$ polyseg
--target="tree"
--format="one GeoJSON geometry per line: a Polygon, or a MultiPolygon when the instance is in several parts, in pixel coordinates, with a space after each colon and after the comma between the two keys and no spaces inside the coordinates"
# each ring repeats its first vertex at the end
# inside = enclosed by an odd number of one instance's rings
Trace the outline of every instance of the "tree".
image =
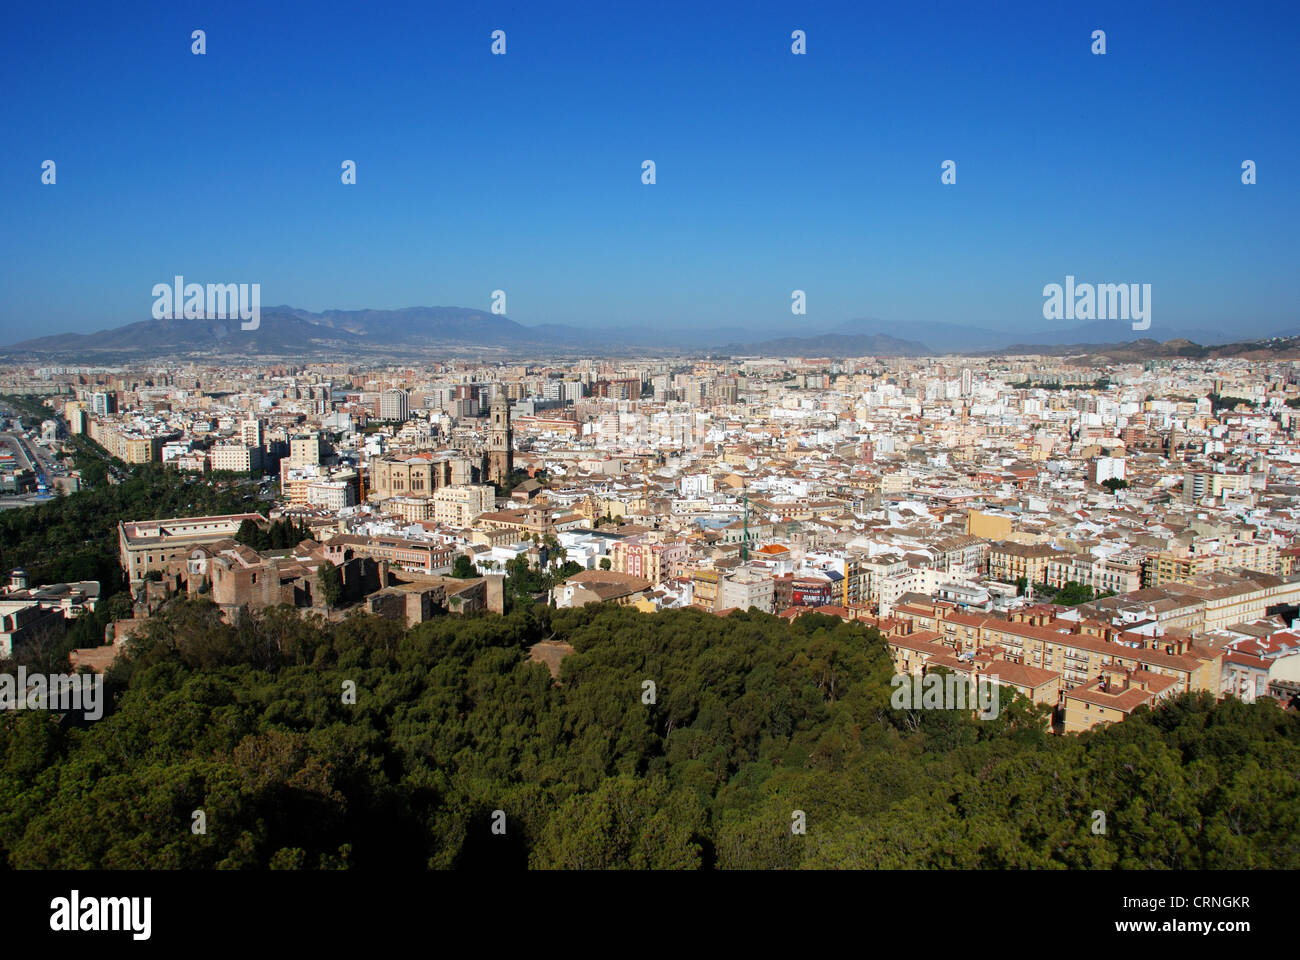
{"type": "MultiPolygon", "coordinates": [[[[792,622],[751,610],[720,618],[692,609],[647,614],[607,603],[566,610],[528,604],[499,615],[439,616],[413,627],[356,610],[339,623],[282,605],[228,622],[210,601],[178,599],[154,615],[107,674],[104,717],[92,723],[25,709],[0,716],[0,869],[269,869],[575,868],[1130,869],[1300,868],[1299,718],[1269,701],[1251,704],[1209,693],[1183,694],[1084,735],[1047,735],[1045,710],[1003,686],[996,718],[975,720],[970,710],[891,710],[893,658],[878,631],[811,613],[792,622]],[[566,648],[557,678],[522,654],[544,640],[566,648]],[[190,813],[208,808],[207,834],[190,833],[190,813]],[[1094,809],[1109,815],[1105,837],[1091,834],[1094,809]],[[657,699],[642,699],[645,677],[656,677],[657,699]],[[498,809],[507,816],[507,834],[490,831],[498,809]],[[350,680],[358,694],[353,704],[338,696],[350,680]]],[[[511,561],[516,578],[547,577],[511,561]]]]}
{"type": "Polygon", "coordinates": [[[703,827],[704,812],[695,794],[685,790],[672,794],[668,782],[662,777],[647,780],[626,775],[604,781],[595,793],[572,797],[549,821],[538,842],[530,866],[542,869],[698,869],[701,863],[701,846],[696,835],[703,827]]]}
{"type": "Polygon", "coordinates": [[[331,562],[327,562],[319,568],[318,577],[322,593],[327,609],[331,609],[337,606],[343,598],[344,586],[341,572],[338,566],[331,562]]]}
{"type": "Polygon", "coordinates": [[[1115,477],[1112,477],[1102,481],[1101,485],[1107,488],[1113,495],[1117,490],[1126,489],[1129,485],[1127,480],[1115,477]]]}
{"type": "Polygon", "coordinates": [[[13,653],[16,661],[39,673],[65,673],[68,665],[67,655],[70,648],[63,642],[66,635],[64,621],[55,618],[39,624],[13,653]]]}
{"type": "Polygon", "coordinates": [[[467,554],[461,554],[457,556],[453,566],[451,576],[460,579],[469,579],[478,576],[473,560],[467,554]]]}
{"type": "Polygon", "coordinates": [[[607,571],[611,570],[612,564],[610,558],[606,557],[601,558],[599,565],[601,570],[607,571]]]}
{"type": "Polygon", "coordinates": [[[1094,592],[1092,588],[1074,581],[1069,581],[1055,595],[1052,602],[1061,605],[1072,606],[1094,600],[1094,592]]]}
{"type": "Polygon", "coordinates": [[[253,519],[242,521],[234,539],[259,551],[272,550],[280,550],[294,546],[311,537],[310,531],[304,523],[296,522],[290,518],[283,518],[272,523],[265,530],[253,519]]]}
{"type": "Polygon", "coordinates": [[[73,461],[80,477],[82,488],[91,489],[104,485],[108,476],[108,468],[103,462],[96,460],[82,460],[79,456],[73,461]]]}
{"type": "Polygon", "coordinates": [[[1212,412],[1217,413],[1222,410],[1233,410],[1240,406],[1245,406],[1249,408],[1253,408],[1257,405],[1248,399],[1234,396],[1223,396],[1212,392],[1208,396],[1212,404],[1212,412]]]}
{"type": "Polygon", "coordinates": [[[541,572],[531,567],[526,554],[522,553],[506,562],[505,602],[507,610],[519,607],[527,608],[534,604],[536,595],[548,589],[551,583],[541,572]]]}

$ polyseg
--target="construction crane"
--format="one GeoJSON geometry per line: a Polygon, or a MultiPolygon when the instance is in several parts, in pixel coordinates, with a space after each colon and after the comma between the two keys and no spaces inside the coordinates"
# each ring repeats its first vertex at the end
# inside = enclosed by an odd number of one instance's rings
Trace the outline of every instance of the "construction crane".
{"type": "MultiPolygon", "coordinates": [[[[649,487],[648,480],[648,474],[649,462],[647,458],[643,465],[643,500],[644,504],[643,511],[646,516],[650,515],[649,487]]],[[[658,529],[658,518],[656,517],[654,523],[655,528],[658,529]]]]}
{"type": "Polygon", "coordinates": [[[749,515],[749,503],[746,489],[742,487],[743,505],[744,503],[743,516],[743,522],[742,541],[740,553],[740,558],[742,562],[747,562],[749,558],[749,551],[748,547],[749,535],[748,521],[749,515]]]}

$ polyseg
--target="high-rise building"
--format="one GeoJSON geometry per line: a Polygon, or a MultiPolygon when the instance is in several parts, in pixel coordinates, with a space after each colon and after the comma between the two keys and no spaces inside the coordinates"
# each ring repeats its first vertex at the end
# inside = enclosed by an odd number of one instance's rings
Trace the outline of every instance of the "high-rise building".
{"type": "Polygon", "coordinates": [[[64,416],[67,421],[70,433],[77,435],[88,433],[89,415],[82,401],[73,401],[64,406],[64,416]]]}
{"type": "Polygon", "coordinates": [[[300,466],[319,465],[321,461],[320,439],[317,433],[294,435],[290,440],[290,453],[287,465],[296,467],[300,466]]]}
{"type": "Polygon", "coordinates": [[[1087,474],[1088,482],[1094,484],[1101,484],[1109,479],[1126,480],[1126,462],[1123,458],[1111,457],[1092,457],[1087,464],[1087,474]]]}
{"type": "Polygon", "coordinates": [[[379,419],[392,421],[405,422],[409,417],[409,397],[405,390],[398,389],[384,390],[379,399],[379,419]]]}

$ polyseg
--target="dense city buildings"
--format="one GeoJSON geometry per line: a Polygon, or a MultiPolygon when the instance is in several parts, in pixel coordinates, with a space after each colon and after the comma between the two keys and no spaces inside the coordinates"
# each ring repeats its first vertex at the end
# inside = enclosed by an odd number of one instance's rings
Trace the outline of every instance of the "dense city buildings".
{"type": "Polygon", "coordinates": [[[320,609],[319,565],[348,565],[353,604],[389,589],[395,576],[447,577],[459,561],[471,577],[507,577],[515,563],[566,574],[550,596],[560,606],[609,601],[652,611],[690,607],[721,615],[750,608],[789,617],[811,610],[880,627],[903,670],[941,666],[969,676],[990,676],[1053,708],[1061,731],[1122,719],[1137,705],[1189,689],[1288,698],[1300,679],[1293,653],[1261,658],[1259,644],[1292,634],[1300,602],[1300,520],[1294,502],[1300,490],[1300,363],[1175,359],[1104,365],[1045,357],[885,358],[735,357],[492,363],[462,359],[404,367],[341,363],[293,363],[263,368],[233,364],[9,370],[0,390],[44,397],[49,439],[84,436],[112,460],[247,478],[266,492],[266,514],[121,521],[119,533],[122,568],[145,606],[158,591],[195,589],[197,572],[172,569],[202,555],[205,585],[228,611],[283,602],[320,609]],[[262,528],[283,517],[305,525],[313,538],[289,554],[262,555],[232,540],[247,519],[262,528]]]}
{"type": "MultiPolygon", "coordinates": [[[[131,4],[7,7],[5,220],[0,332],[0,891],[12,917],[6,943],[142,941],[237,952],[273,937],[374,950],[441,915],[498,934],[525,902],[500,886],[525,870],[590,870],[607,897],[567,899],[628,928],[616,871],[884,871],[892,904],[968,905],[988,870],[1021,945],[1188,932],[1243,951],[1242,932],[1283,943],[1285,888],[1262,870],[1300,869],[1300,330],[1295,303],[1300,6],[1185,4],[962,4],[707,5],[404,4],[312,13],[289,3],[132,13],[131,4]],[[190,887],[204,870],[243,871],[241,909],[190,887]]],[[[870,927],[873,950],[931,951],[914,924],[889,908],[870,927]]],[[[734,914],[724,935],[771,927],[734,914]]],[[[805,918],[782,897],[781,924],[805,918]]]]}

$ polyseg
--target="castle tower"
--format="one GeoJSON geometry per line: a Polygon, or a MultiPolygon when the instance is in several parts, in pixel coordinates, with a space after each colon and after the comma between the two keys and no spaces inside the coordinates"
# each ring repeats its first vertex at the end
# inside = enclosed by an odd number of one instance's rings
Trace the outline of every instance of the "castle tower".
{"type": "Polygon", "coordinates": [[[506,484],[513,469],[513,432],[510,422],[509,402],[503,393],[498,393],[490,404],[490,418],[487,436],[487,478],[489,482],[506,484]]]}

